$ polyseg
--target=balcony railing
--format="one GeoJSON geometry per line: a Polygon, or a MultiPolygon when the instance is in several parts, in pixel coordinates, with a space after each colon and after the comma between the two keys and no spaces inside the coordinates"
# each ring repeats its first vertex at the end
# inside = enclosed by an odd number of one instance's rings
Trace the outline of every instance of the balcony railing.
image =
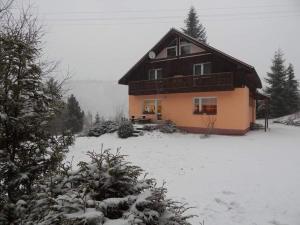
{"type": "Polygon", "coordinates": [[[151,80],[133,81],[129,82],[129,94],[132,95],[160,94],[171,93],[197,92],[216,91],[228,91],[234,89],[233,74],[232,72],[225,72],[223,73],[217,73],[204,75],[194,76],[183,76],[177,77],[165,78],[158,80],[151,80]]]}

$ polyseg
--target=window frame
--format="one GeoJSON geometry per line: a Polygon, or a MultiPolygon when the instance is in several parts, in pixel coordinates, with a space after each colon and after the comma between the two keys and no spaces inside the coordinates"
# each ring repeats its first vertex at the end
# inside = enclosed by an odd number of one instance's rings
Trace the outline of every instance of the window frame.
{"type": "Polygon", "coordinates": [[[181,44],[180,42],[179,53],[181,55],[187,55],[192,53],[192,44],[190,43],[185,43],[181,44]],[[180,48],[185,47],[187,46],[190,47],[190,53],[184,54],[182,54],[182,49],[180,48]]]}
{"type": "Polygon", "coordinates": [[[208,73],[204,73],[204,65],[209,64],[211,64],[211,62],[202,62],[204,63],[199,63],[193,64],[193,75],[195,76],[199,76],[207,74],[210,74],[208,73]],[[201,70],[200,74],[195,74],[196,69],[194,68],[197,66],[201,66],[201,70]]]}
{"type": "Polygon", "coordinates": [[[218,113],[218,98],[214,96],[210,96],[208,97],[193,97],[193,115],[217,115],[218,113]],[[202,110],[202,100],[205,99],[216,99],[216,112],[215,114],[199,113],[195,113],[195,109],[194,111],[195,105],[195,100],[198,99],[199,103],[199,105],[201,108],[199,111],[201,112],[202,110]]]}
{"type": "Polygon", "coordinates": [[[158,103],[159,101],[161,106],[161,99],[143,99],[142,106],[142,114],[145,115],[157,115],[158,113],[158,103]],[[144,109],[145,103],[145,101],[154,101],[155,112],[153,113],[145,113],[144,109]]]}
{"type": "Polygon", "coordinates": [[[156,68],[154,69],[149,69],[148,72],[148,80],[158,80],[158,71],[161,71],[161,76],[160,80],[162,77],[162,68],[156,68]],[[153,71],[154,71],[154,79],[150,79],[150,72],[153,71]]]}
{"type": "Polygon", "coordinates": [[[178,56],[177,47],[177,45],[174,46],[166,47],[166,54],[167,58],[170,57],[174,57],[178,56]],[[175,56],[169,56],[168,53],[169,48],[170,49],[174,49],[175,47],[175,56]]]}

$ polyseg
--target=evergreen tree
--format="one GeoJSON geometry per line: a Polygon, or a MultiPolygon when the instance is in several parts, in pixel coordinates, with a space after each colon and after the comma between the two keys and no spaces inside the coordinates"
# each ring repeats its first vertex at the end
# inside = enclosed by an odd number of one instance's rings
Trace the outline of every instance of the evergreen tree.
{"type": "Polygon", "coordinates": [[[101,149],[100,153],[88,152],[88,154],[91,158],[91,163],[80,162],[78,170],[71,170],[71,166],[66,166],[52,178],[46,177],[40,180],[40,185],[37,185],[32,195],[31,201],[24,207],[20,204],[20,224],[29,225],[36,224],[53,225],[57,224],[62,225],[95,225],[106,224],[175,225],[190,225],[188,220],[193,215],[187,215],[188,208],[185,205],[167,198],[166,195],[167,191],[165,187],[157,187],[155,180],[143,176],[143,171],[140,167],[133,165],[125,159],[125,156],[108,150],[101,149]]]}
{"type": "Polygon", "coordinates": [[[93,116],[91,112],[89,110],[86,115],[85,113],[84,120],[84,130],[86,130],[86,131],[92,128],[93,122],[93,116]]]}
{"type": "Polygon", "coordinates": [[[97,111],[95,118],[95,123],[93,124],[100,124],[101,120],[98,112],[97,111]]]}
{"type": "Polygon", "coordinates": [[[15,222],[19,206],[25,204],[32,193],[33,188],[36,184],[37,180],[49,175],[56,170],[63,158],[68,146],[72,143],[72,137],[63,135],[56,137],[52,136],[49,130],[49,124],[57,110],[57,98],[59,95],[55,97],[50,93],[45,84],[45,75],[49,75],[45,69],[44,63],[40,63],[41,49],[39,45],[40,41],[40,28],[36,26],[36,19],[32,18],[25,14],[21,16],[21,19],[14,19],[13,13],[7,13],[8,19],[1,19],[0,32],[0,175],[0,224],[20,224],[15,222]]]}
{"type": "Polygon", "coordinates": [[[79,105],[79,103],[73,94],[68,98],[66,108],[66,112],[64,116],[64,120],[65,128],[70,130],[74,133],[78,133],[78,132],[82,131],[83,126],[84,114],[79,105]]]}
{"type": "Polygon", "coordinates": [[[284,64],[283,54],[281,50],[277,50],[279,51],[276,51],[274,57],[272,61],[271,72],[267,73],[267,77],[265,80],[268,85],[265,90],[266,94],[268,94],[269,95],[271,99],[270,104],[270,116],[274,118],[275,117],[279,117],[288,114],[287,99],[286,92],[285,87],[286,89],[286,70],[284,64]]]}
{"type": "Polygon", "coordinates": [[[58,82],[58,81],[51,77],[46,83],[46,93],[48,93],[51,97],[53,99],[53,103],[56,109],[54,117],[50,123],[49,128],[50,132],[54,135],[58,135],[63,133],[67,130],[64,128],[63,121],[63,117],[65,113],[66,104],[63,100],[62,89],[62,82],[58,82]]]}
{"type": "Polygon", "coordinates": [[[293,65],[291,64],[290,63],[286,71],[287,78],[286,85],[286,100],[288,112],[290,114],[297,112],[300,108],[300,103],[299,88],[298,90],[299,85],[298,81],[295,78],[293,65]]]}
{"type": "Polygon", "coordinates": [[[188,35],[200,41],[205,42],[207,41],[206,31],[204,26],[199,21],[197,13],[194,7],[192,6],[189,11],[188,15],[184,22],[185,22],[185,28],[182,28],[183,32],[188,35]]]}

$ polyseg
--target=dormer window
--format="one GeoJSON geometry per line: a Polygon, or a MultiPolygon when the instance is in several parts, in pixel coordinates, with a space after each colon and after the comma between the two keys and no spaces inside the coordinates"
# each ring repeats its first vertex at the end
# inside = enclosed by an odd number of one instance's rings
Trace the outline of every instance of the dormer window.
{"type": "Polygon", "coordinates": [[[162,69],[160,68],[156,69],[150,69],[148,75],[148,79],[151,80],[158,80],[162,78],[162,69]]]}

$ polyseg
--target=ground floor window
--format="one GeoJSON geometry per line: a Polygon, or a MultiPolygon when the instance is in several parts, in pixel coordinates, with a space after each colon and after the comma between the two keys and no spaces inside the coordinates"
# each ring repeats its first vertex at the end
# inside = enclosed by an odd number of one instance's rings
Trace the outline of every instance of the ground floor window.
{"type": "Polygon", "coordinates": [[[143,114],[161,114],[161,108],[162,110],[161,104],[161,100],[155,99],[146,99],[145,101],[144,99],[143,108],[143,114]]]}
{"type": "Polygon", "coordinates": [[[215,97],[195,97],[194,100],[194,114],[199,114],[216,115],[217,113],[217,98],[215,97]]]}

